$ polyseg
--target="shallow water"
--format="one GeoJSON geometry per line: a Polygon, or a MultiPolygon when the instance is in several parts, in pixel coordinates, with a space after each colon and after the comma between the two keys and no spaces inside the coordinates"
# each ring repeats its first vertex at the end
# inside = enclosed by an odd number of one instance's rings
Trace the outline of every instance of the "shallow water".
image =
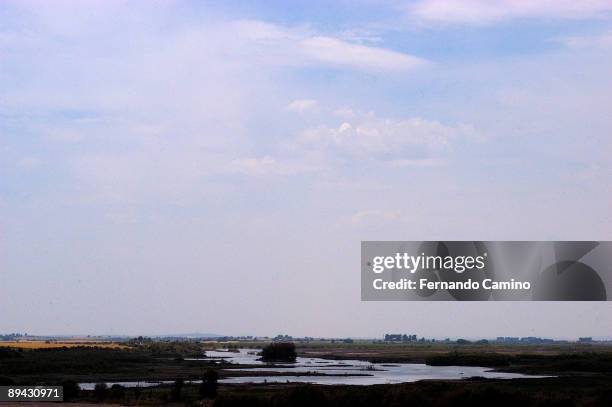
{"type": "MultiPolygon", "coordinates": [[[[271,372],[265,376],[253,376],[233,377],[222,379],[219,383],[278,383],[293,382],[334,385],[342,384],[353,385],[365,385],[413,382],[421,380],[456,380],[479,376],[480,377],[502,379],[525,378],[541,378],[547,376],[538,376],[513,373],[496,372],[487,367],[461,366],[429,366],[424,364],[404,363],[386,363],[380,364],[357,360],[334,360],[298,357],[295,363],[278,363],[272,366],[258,360],[258,350],[240,348],[239,352],[215,351],[206,351],[206,358],[188,360],[219,361],[223,360],[236,365],[262,365],[255,368],[237,368],[231,370],[243,372],[271,372]],[[296,376],[290,375],[280,376],[273,373],[292,373],[300,373],[325,374],[329,376],[296,376]]],[[[107,383],[109,387],[113,384],[120,384],[126,387],[149,387],[171,382],[127,382],[107,383]]],[[[80,383],[81,389],[90,390],[94,388],[95,383],[80,383]]]]}

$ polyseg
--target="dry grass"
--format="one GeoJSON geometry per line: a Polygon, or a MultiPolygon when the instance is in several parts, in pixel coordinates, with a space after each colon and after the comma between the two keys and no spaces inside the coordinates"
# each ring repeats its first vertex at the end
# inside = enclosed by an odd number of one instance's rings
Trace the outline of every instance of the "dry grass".
{"type": "Polygon", "coordinates": [[[57,341],[25,341],[0,341],[0,347],[10,347],[26,349],[60,348],[65,347],[91,347],[117,349],[126,348],[126,346],[122,344],[111,342],[100,342],[83,340],[57,341]]]}

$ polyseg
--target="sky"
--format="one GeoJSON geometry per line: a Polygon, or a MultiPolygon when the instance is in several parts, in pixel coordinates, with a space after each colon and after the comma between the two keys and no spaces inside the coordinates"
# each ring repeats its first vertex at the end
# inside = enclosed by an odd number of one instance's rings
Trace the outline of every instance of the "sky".
{"type": "Polygon", "coordinates": [[[573,0],[255,1],[215,2],[185,1],[0,1],[0,331],[39,334],[160,334],[202,332],[230,335],[266,335],[379,337],[390,331],[432,337],[550,336],[555,337],[612,336],[611,303],[558,303],[360,302],[360,240],[612,240],[612,0],[573,0]]]}

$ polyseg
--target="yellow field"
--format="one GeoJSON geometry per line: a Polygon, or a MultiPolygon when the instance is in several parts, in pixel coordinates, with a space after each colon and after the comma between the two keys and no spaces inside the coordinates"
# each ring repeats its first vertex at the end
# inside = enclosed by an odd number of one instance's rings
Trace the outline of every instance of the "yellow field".
{"type": "Polygon", "coordinates": [[[108,342],[103,342],[87,341],[83,340],[83,341],[27,341],[0,341],[0,347],[13,347],[27,349],[57,348],[66,347],[80,347],[84,346],[88,347],[109,348],[125,348],[126,346],[118,343],[108,342]]]}

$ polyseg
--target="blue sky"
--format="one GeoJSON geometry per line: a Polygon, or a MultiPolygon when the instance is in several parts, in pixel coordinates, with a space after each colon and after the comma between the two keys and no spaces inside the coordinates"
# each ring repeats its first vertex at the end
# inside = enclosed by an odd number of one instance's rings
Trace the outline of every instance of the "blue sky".
{"type": "Polygon", "coordinates": [[[611,335],[612,309],[608,304],[388,304],[359,302],[359,240],[541,240],[612,239],[612,132],[612,1],[418,0],[374,2],[225,2],[1,1],[0,6],[0,293],[0,330],[46,333],[149,333],[211,331],[226,334],[269,334],[374,336],[406,326],[423,335],[611,335]]]}

